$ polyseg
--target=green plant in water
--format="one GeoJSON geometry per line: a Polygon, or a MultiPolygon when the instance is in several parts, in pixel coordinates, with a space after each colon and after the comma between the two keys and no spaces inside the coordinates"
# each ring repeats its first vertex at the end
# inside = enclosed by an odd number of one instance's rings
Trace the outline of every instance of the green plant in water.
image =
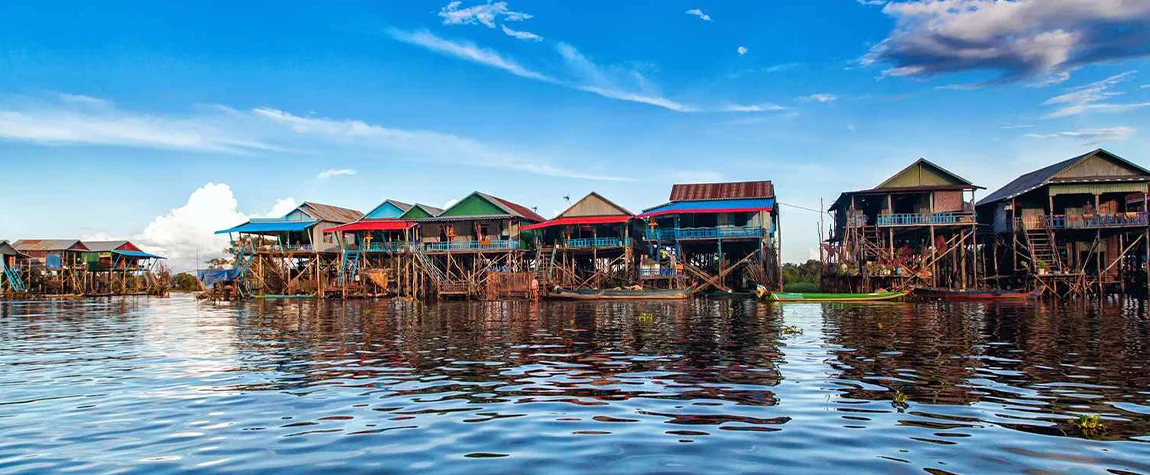
{"type": "Polygon", "coordinates": [[[792,335],[799,335],[803,334],[803,330],[795,325],[788,325],[780,328],[780,334],[787,336],[792,335]]]}
{"type": "Polygon", "coordinates": [[[1099,414],[1091,415],[1080,414],[1076,419],[1070,421],[1071,425],[1078,429],[1080,433],[1087,437],[1091,437],[1106,431],[1105,426],[1099,414]]]}
{"type": "Polygon", "coordinates": [[[907,408],[909,399],[907,394],[897,389],[892,399],[892,406],[898,409],[899,412],[901,412],[907,408]]]}

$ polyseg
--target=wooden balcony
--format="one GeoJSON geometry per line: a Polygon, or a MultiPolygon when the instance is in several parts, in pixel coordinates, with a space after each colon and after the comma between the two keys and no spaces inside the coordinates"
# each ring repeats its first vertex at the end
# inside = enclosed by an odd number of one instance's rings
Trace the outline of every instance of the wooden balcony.
{"type": "Polygon", "coordinates": [[[1041,215],[1014,219],[1013,230],[1044,229],[1062,230],[1085,229],[1112,229],[1145,227],[1150,226],[1150,214],[1143,212],[1122,212],[1124,213],[1097,214],[1077,216],[1055,215],[1041,215]]]}
{"type": "Polygon", "coordinates": [[[630,238],[604,237],[598,237],[596,238],[584,238],[568,239],[565,243],[566,248],[583,249],[619,248],[630,246],[631,242],[630,238]]]}
{"type": "Polygon", "coordinates": [[[881,214],[876,217],[876,226],[881,227],[913,226],[950,225],[960,225],[973,224],[975,219],[973,213],[963,212],[947,212],[945,213],[909,213],[881,214]]]}
{"type": "Polygon", "coordinates": [[[424,250],[428,252],[479,252],[490,251],[511,250],[520,249],[520,244],[518,240],[472,240],[458,241],[438,242],[427,242],[423,243],[424,250]]]}
{"type": "Polygon", "coordinates": [[[763,238],[764,234],[764,228],[755,226],[720,226],[716,227],[672,228],[649,229],[645,231],[645,239],[651,241],[701,240],[730,239],[763,238]]]}

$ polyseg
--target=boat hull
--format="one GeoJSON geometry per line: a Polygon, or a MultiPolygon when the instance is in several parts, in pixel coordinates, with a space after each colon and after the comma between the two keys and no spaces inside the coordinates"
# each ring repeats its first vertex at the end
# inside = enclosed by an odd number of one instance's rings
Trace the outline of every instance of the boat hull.
{"type": "Polygon", "coordinates": [[[864,302],[887,301],[904,297],[909,294],[909,291],[901,291],[899,292],[881,292],[857,294],[813,293],[797,293],[775,292],[769,294],[770,301],[781,302],[864,302]]]}
{"type": "Polygon", "coordinates": [[[545,296],[546,298],[556,300],[680,300],[689,298],[691,294],[689,290],[582,290],[578,291],[570,290],[559,290],[545,296]]]}
{"type": "Polygon", "coordinates": [[[1040,291],[1026,292],[1022,291],[984,290],[931,289],[916,289],[915,294],[930,298],[934,298],[948,300],[1022,300],[1039,298],[1040,291]]]}

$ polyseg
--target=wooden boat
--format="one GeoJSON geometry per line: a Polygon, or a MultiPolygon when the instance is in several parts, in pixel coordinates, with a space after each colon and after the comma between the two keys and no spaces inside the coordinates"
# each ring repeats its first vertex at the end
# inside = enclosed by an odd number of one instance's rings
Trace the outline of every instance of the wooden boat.
{"type": "Polygon", "coordinates": [[[1041,297],[1041,291],[1037,290],[1030,292],[1014,290],[959,289],[923,288],[918,288],[914,290],[915,295],[921,295],[925,297],[949,300],[1016,300],[1035,299],[1041,297]]]}
{"type": "Polygon", "coordinates": [[[692,290],[665,290],[661,289],[641,290],[619,289],[569,289],[557,288],[545,297],[549,299],[564,300],[635,300],[686,299],[690,297],[692,290]]]}
{"type": "Polygon", "coordinates": [[[769,299],[776,302],[841,302],[845,303],[856,302],[863,302],[886,301],[900,298],[910,294],[909,290],[895,292],[851,293],[802,293],[770,292],[769,299]]]}

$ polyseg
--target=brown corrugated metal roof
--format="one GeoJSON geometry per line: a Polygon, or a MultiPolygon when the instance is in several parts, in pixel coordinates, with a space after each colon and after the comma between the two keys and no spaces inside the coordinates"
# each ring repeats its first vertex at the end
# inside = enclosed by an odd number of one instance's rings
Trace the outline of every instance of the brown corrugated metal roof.
{"type": "Polygon", "coordinates": [[[130,243],[126,240],[120,240],[118,241],[83,241],[83,244],[87,247],[89,251],[98,252],[110,252],[130,243]]]}
{"type": "Polygon", "coordinates": [[[757,198],[774,198],[774,190],[771,181],[750,181],[748,182],[708,183],[692,184],[674,184],[670,196],[670,202],[730,199],[757,198]]]}
{"type": "Polygon", "coordinates": [[[484,193],[476,192],[476,193],[502,207],[512,215],[531,221],[538,222],[546,221],[546,219],[531,209],[508,200],[484,193]]]}
{"type": "Polygon", "coordinates": [[[329,205],[311,202],[305,202],[299,207],[308,209],[304,210],[317,220],[338,223],[349,223],[357,220],[363,217],[363,213],[356,210],[329,205]]]}
{"type": "Polygon", "coordinates": [[[28,256],[22,252],[16,249],[6,240],[0,240],[0,256],[15,256],[23,258],[27,258],[28,256]]]}
{"type": "Polygon", "coordinates": [[[88,250],[86,246],[79,240],[69,239],[25,239],[14,242],[12,246],[16,249],[22,252],[55,251],[75,250],[82,251],[88,250]]]}

